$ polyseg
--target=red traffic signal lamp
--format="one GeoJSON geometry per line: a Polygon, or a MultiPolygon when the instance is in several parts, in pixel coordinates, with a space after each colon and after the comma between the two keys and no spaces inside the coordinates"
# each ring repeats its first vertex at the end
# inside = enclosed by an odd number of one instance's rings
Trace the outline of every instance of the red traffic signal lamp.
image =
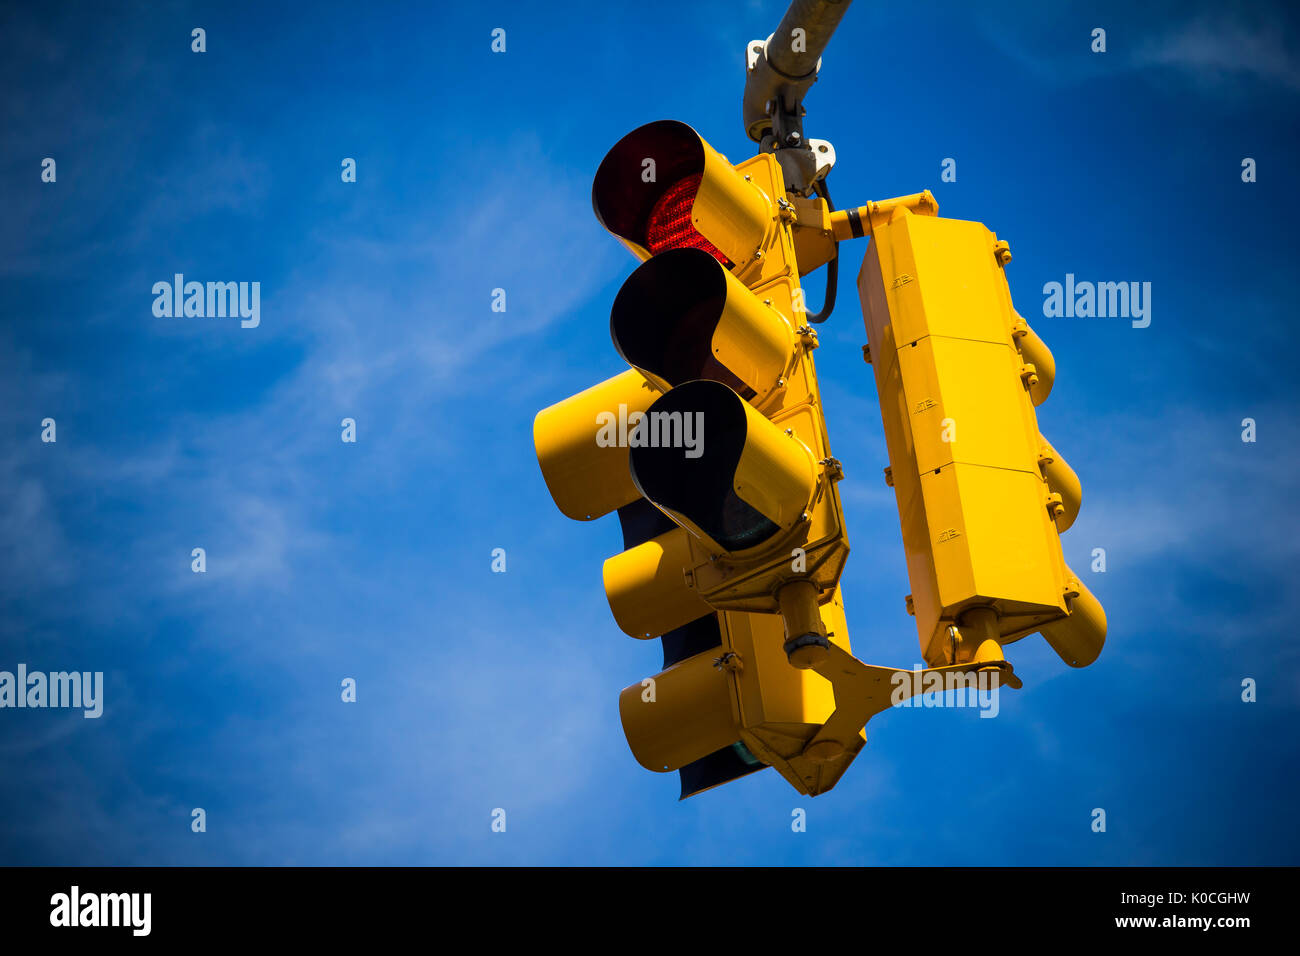
{"type": "Polygon", "coordinates": [[[598,220],[641,260],[671,249],[694,248],[705,251],[739,274],[749,276],[770,240],[774,227],[771,205],[777,195],[770,164],[751,161],[734,168],[687,124],[667,119],[642,126],[622,138],[608,153],[599,167],[593,185],[593,204],[598,220]]]}

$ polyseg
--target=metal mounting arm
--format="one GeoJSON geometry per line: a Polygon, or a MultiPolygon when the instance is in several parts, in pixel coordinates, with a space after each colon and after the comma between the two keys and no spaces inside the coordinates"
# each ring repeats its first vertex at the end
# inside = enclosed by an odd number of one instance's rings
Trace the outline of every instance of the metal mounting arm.
{"type": "Polygon", "coordinates": [[[746,49],[747,77],[743,100],[743,113],[747,134],[765,151],[774,152],[782,166],[788,189],[799,196],[809,196],[817,179],[824,178],[831,165],[826,162],[827,150],[816,150],[816,141],[807,140],[803,128],[803,97],[817,79],[822,53],[852,0],[792,0],[776,31],[765,41],[752,41],[746,49]]]}

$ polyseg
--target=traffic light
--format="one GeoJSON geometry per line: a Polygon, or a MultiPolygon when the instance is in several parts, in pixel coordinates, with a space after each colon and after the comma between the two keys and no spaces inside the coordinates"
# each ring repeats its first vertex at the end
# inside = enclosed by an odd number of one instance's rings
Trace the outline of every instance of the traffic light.
{"type": "Polygon", "coordinates": [[[766,153],[733,167],[686,124],[666,120],[637,128],[612,147],[594,177],[593,204],[598,220],[644,262],[627,279],[611,308],[611,338],[630,369],[537,414],[534,442],[548,488],[563,514],[581,521],[619,513],[625,549],[605,562],[603,578],[614,621],[630,637],[663,639],[664,663],[661,673],[622,692],[621,719],[633,754],[648,769],[681,771],[683,797],[771,764],[804,793],[831,787],[863,744],[860,727],[833,758],[814,761],[802,752],[836,709],[833,684],[809,668],[849,643],[837,584],[849,551],[838,491],[839,465],[830,454],[811,355],[818,338],[804,318],[792,228],[795,217],[774,158],[766,153]]]}
{"type": "MultiPolygon", "coordinates": [[[[618,512],[624,549],[606,560],[602,580],[615,622],[630,637],[662,639],[663,669],[620,694],[620,717],[632,754],[648,770],[680,772],[683,798],[771,765],[801,793],[817,795],[833,787],[865,743],[863,728],[871,717],[917,691],[921,674],[995,672],[1000,683],[1020,686],[997,641],[981,641],[966,654],[926,656],[935,666],[919,674],[863,664],[851,654],[839,583],[849,550],[838,486],[843,471],[830,450],[812,355],[819,341],[805,314],[800,275],[835,259],[838,240],[864,235],[860,209],[834,213],[826,199],[786,194],[780,165],[770,152],[732,166],[686,125],[666,120],[641,127],[621,139],[602,161],[593,185],[593,206],[600,221],[642,261],[623,285],[611,308],[610,333],[629,369],[537,414],[533,437],[546,484],[564,514],[583,521],[618,512]]],[[[1052,466],[1063,521],[1077,499],[1063,463],[1052,466]]],[[[973,610],[960,624],[972,638],[987,621],[973,610]]],[[[901,201],[862,207],[872,224],[901,201]]],[[[1037,339],[1019,335],[1032,354],[1037,339]]]]}
{"type": "Polygon", "coordinates": [[[896,491],[912,593],[909,600],[925,661],[935,666],[966,662],[983,653],[1001,657],[1000,646],[1039,631],[1066,663],[1080,668],[1096,660],[1105,641],[1106,618],[1100,604],[1063,560],[1059,535],[1073,524],[1082,498],[1078,476],[1039,432],[1035,408],[1048,397],[1056,371],[1049,349],[1014,310],[1004,272],[1010,249],[981,223],[938,218],[933,196],[924,193],[854,210],[853,216],[868,223],[871,238],[858,281],[890,461],[887,478],[896,491]]]}
{"type": "Polygon", "coordinates": [[[837,155],[830,142],[805,137],[803,98],[817,78],[823,51],[848,4],[797,0],[768,39],[747,44],[744,120],[760,154],[733,166],[686,124],[668,120],[646,124],[626,135],[605,155],[594,178],[592,200],[597,220],[640,260],[612,303],[609,333],[628,369],[537,414],[533,437],[545,481],[562,513],[581,521],[618,513],[624,548],[604,562],[603,583],[614,620],[626,635],[662,641],[663,669],[620,694],[620,718],[633,756],[650,771],[680,773],[683,798],[771,765],[801,793],[816,795],[832,788],[865,743],[866,722],[921,690],[1020,686],[1002,646],[1037,630],[1071,666],[1085,666],[1102,650],[1106,624],[1101,606],[1063,560],[1059,536],[1075,520],[1082,497],[1078,476],[1038,431],[1035,408],[1047,398],[1056,372],[1051,353],[1013,308],[1004,274],[1010,250],[981,224],[940,219],[929,191],[836,211],[825,180],[837,155]],[[812,353],[836,299],[839,242],[871,236],[859,283],[890,461],[885,478],[895,488],[924,668],[915,672],[864,664],[851,654],[839,584],[849,551],[838,485],[843,469],[831,453],[812,353]],[[826,266],[824,307],[808,315],[799,277],[826,266]]]}
{"type": "Polygon", "coordinates": [[[697,595],[715,609],[783,613],[788,626],[799,620],[812,629],[788,635],[790,661],[804,668],[823,658],[830,643],[814,609],[832,598],[849,551],[838,492],[839,464],[830,454],[812,357],[818,338],[806,321],[793,229],[798,214],[786,196],[780,166],[769,152],[733,167],[686,125],[664,120],[641,127],[620,140],[600,164],[593,188],[593,203],[599,220],[643,261],[624,284],[611,311],[611,336],[621,356],[661,393],[646,411],[630,450],[629,471],[636,489],[689,534],[617,559],[606,575],[624,584],[619,593],[653,593],[637,584],[662,568],[661,555],[680,560],[697,595]]]}

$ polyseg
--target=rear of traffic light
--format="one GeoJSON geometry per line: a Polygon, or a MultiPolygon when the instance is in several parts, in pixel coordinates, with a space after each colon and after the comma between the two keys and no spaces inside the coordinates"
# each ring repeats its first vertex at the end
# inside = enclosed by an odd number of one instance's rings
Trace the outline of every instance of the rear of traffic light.
{"type": "Polygon", "coordinates": [[[836,483],[840,472],[829,452],[811,355],[817,337],[803,321],[790,224],[792,215],[775,158],[762,154],[734,168],[686,125],[667,120],[642,127],[622,139],[603,160],[593,186],[593,203],[599,220],[643,261],[618,294],[610,317],[613,342],[632,369],[538,414],[534,440],[547,485],[564,514],[584,521],[618,509],[625,531],[625,550],[605,563],[604,584],[616,622],[631,637],[664,637],[665,669],[648,688],[633,684],[619,703],[629,743],[641,764],[655,770],[682,769],[684,796],[772,763],[801,790],[828,788],[861,746],[850,746],[841,762],[813,773],[798,762],[802,747],[835,708],[831,685],[815,674],[790,667],[791,660],[805,666],[831,642],[848,648],[837,584],[848,551],[836,483]],[[691,645],[685,634],[706,635],[711,646],[678,660],[667,648],[691,645]],[[784,635],[782,611],[808,629],[806,634],[784,635]],[[806,639],[786,658],[781,637],[806,639]]]}
{"type": "Polygon", "coordinates": [[[931,203],[913,210],[901,205],[872,225],[872,239],[858,280],[902,528],[917,628],[924,659],[933,666],[972,660],[980,648],[998,657],[998,646],[1039,630],[1067,664],[1083,667],[1096,659],[1105,641],[1105,615],[1099,603],[1063,561],[1059,535],[1073,523],[1082,497],[1078,477],[1038,431],[1035,409],[1049,394],[1056,369],[1050,352],[1013,308],[1003,268],[1010,259],[1009,248],[980,223],[937,218],[931,203]]]}

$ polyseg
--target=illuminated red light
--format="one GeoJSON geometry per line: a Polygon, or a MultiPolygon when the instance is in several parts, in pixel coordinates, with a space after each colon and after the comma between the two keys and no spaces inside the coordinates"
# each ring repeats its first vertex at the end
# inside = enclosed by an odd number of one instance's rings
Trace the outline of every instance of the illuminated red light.
{"type": "Polygon", "coordinates": [[[708,252],[726,266],[732,265],[726,256],[693,227],[691,213],[694,201],[702,176],[695,174],[684,178],[669,187],[657,201],[649,214],[647,225],[647,246],[652,255],[668,249],[683,248],[696,248],[708,252]]]}

